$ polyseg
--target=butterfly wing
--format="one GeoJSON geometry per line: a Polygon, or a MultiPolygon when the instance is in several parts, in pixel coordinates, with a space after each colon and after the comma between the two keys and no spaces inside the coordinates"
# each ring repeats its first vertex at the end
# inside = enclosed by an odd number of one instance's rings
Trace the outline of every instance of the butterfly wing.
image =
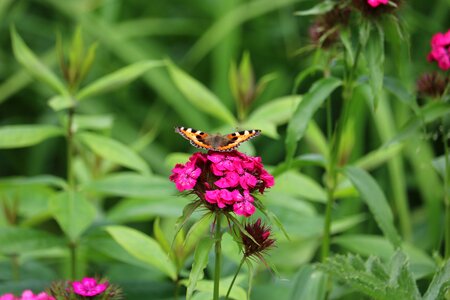
{"type": "Polygon", "coordinates": [[[217,149],[215,150],[222,151],[231,151],[235,149],[242,143],[257,136],[261,133],[261,130],[245,130],[243,131],[236,132],[226,135],[225,137],[227,141],[227,143],[221,146],[217,147],[217,149]]]}
{"type": "Polygon", "coordinates": [[[194,147],[206,149],[212,149],[212,146],[208,143],[207,139],[209,135],[207,133],[191,128],[180,127],[176,127],[174,131],[178,133],[186,139],[190,141],[190,142],[194,147]]]}

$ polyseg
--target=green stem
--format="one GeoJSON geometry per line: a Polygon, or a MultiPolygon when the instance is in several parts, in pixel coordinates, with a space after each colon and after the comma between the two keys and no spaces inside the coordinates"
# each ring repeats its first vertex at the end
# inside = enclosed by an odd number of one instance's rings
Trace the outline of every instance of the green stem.
{"type": "Polygon", "coordinates": [[[450,172],[449,155],[449,151],[447,142],[447,138],[445,132],[442,132],[442,137],[444,145],[444,157],[445,161],[444,182],[444,193],[445,215],[445,259],[450,258],[450,207],[449,186],[450,172]]]}
{"type": "Polygon", "coordinates": [[[70,265],[71,279],[74,280],[76,279],[76,250],[77,246],[74,242],[70,242],[69,244],[70,256],[70,265]]]}
{"type": "Polygon", "coordinates": [[[327,201],[326,205],[325,218],[324,229],[322,245],[321,254],[321,258],[322,262],[326,262],[325,261],[329,255],[330,250],[331,228],[331,220],[332,208],[334,201],[333,192],[334,194],[334,186],[329,186],[327,189],[327,201]]]}
{"type": "Polygon", "coordinates": [[[216,213],[215,232],[214,236],[215,242],[215,265],[214,286],[214,290],[213,299],[215,300],[219,300],[219,288],[220,284],[221,266],[221,240],[222,236],[221,231],[221,220],[222,214],[219,212],[216,213]]]}
{"type": "Polygon", "coordinates": [[[67,178],[69,185],[69,186],[73,191],[74,187],[74,183],[73,166],[73,117],[75,112],[74,108],[70,108],[68,111],[67,133],[66,137],[67,141],[67,178]]]}
{"type": "Polygon", "coordinates": [[[242,259],[236,272],[228,289],[225,299],[228,299],[229,297],[229,295],[231,291],[236,279],[241,269],[246,257],[244,256],[242,259]]]}
{"type": "MultiPolygon", "coordinates": [[[[330,249],[331,227],[331,218],[332,208],[334,200],[333,196],[335,187],[335,163],[333,157],[333,152],[334,146],[330,144],[330,149],[328,157],[328,161],[326,178],[327,198],[324,227],[323,234],[323,238],[321,252],[321,257],[323,263],[329,255],[330,249]]],[[[327,99],[327,104],[326,108],[327,112],[327,131],[328,139],[332,142],[332,114],[331,99],[327,99]]]]}
{"type": "Polygon", "coordinates": [[[338,164],[338,159],[342,135],[347,121],[350,107],[349,103],[352,97],[353,89],[353,84],[354,78],[362,48],[361,43],[358,43],[355,56],[355,59],[346,79],[342,97],[343,97],[343,110],[340,116],[334,133],[332,137],[330,133],[332,124],[332,119],[331,104],[327,104],[327,129],[330,142],[331,143],[328,158],[327,172],[326,176],[327,198],[323,236],[321,252],[321,258],[324,262],[329,255],[330,251],[332,208],[334,201],[334,194],[337,182],[337,177],[336,168],[338,164]]]}
{"type": "Polygon", "coordinates": [[[20,269],[19,262],[19,258],[18,254],[14,254],[11,256],[12,272],[12,277],[14,281],[19,281],[20,278],[19,273],[20,269]]]}

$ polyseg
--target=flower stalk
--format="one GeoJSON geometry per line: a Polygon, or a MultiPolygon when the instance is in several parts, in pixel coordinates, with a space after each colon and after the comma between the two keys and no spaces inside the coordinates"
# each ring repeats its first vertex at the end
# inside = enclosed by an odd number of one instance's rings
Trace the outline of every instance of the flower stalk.
{"type": "Polygon", "coordinates": [[[450,202],[449,191],[450,187],[449,185],[450,175],[449,152],[447,141],[447,135],[443,131],[442,138],[444,145],[444,157],[445,161],[444,176],[444,194],[445,216],[445,238],[444,236],[445,245],[444,249],[445,253],[444,255],[445,259],[450,258],[450,202]]]}
{"type": "Polygon", "coordinates": [[[214,284],[214,288],[213,299],[215,300],[219,300],[220,277],[221,273],[221,241],[222,237],[221,228],[221,222],[222,214],[220,211],[216,213],[215,228],[214,241],[215,239],[215,265],[214,284]]]}
{"type": "Polygon", "coordinates": [[[235,273],[231,283],[228,289],[225,299],[229,299],[229,296],[231,292],[233,286],[238,275],[239,274],[244,262],[246,257],[244,256],[241,260],[241,261],[235,273]]]}

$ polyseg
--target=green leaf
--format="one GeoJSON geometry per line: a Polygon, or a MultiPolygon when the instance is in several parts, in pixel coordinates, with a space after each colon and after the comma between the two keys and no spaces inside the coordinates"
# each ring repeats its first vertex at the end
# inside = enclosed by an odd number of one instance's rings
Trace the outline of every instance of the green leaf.
{"type": "Polygon", "coordinates": [[[99,192],[104,194],[128,197],[161,197],[174,195],[175,193],[174,185],[166,178],[154,175],[144,176],[134,173],[127,173],[116,173],[105,177],[101,179],[90,182],[82,187],[87,190],[99,192]]]}
{"type": "Polygon", "coordinates": [[[341,85],[341,81],[338,78],[328,77],[315,82],[307,94],[304,95],[302,100],[298,106],[291,120],[288,125],[286,141],[287,155],[287,161],[291,160],[295,154],[297,147],[297,143],[303,136],[307,128],[308,124],[317,110],[332,92],[341,85]]]}
{"type": "Polygon", "coordinates": [[[307,10],[294,12],[294,15],[299,16],[300,16],[321,15],[332,10],[336,5],[336,3],[332,1],[324,1],[307,10]]]}
{"type": "Polygon", "coordinates": [[[54,247],[63,247],[64,245],[63,241],[59,238],[44,231],[37,230],[28,228],[6,227],[4,228],[0,228],[0,253],[6,255],[21,254],[38,250],[45,250],[54,247]]]}
{"type": "Polygon", "coordinates": [[[50,210],[63,231],[72,242],[76,242],[86,229],[91,225],[95,218],[96,214],[95,207],[80,193],[72,191],[66,191],[58,194],[51,199],[49,204],[50,206],[50,210]]]}
{"type": "Polygon", "coordinates": [[[394,225],[393,216],[387,200],[383,192],[374,179],[365,171],[359,168],[349,166],[342,170],[359,192],[362,198],[368,206],[378,225],[390,242],[396,247],[400,246],[401,239],[394,225]]]}
{"type": "Polygon", "coordinates": [[[173,245],[178,234],[186,223],[189,218],[194,212],[197,208],[199,208],[201,204],[201,200],[197,200],[187,204],[183,209],[182,217],[181,215],[177,220],[175,226],[175,233],[172,241],[172,245],[173,245]]]}
{"type": "MultiPolygon", "coordinates": [[[[441,177],[445,180],[446,166],[446,159],[445,155],[442,155],[438,157],[434,159],[433,159],[432,163],[433,167],[441,177]]],[[[449,156],[448,154],[447,159],[450,163],[450,155],[449,156]]]]}
{"type": "Polygon", "coordinates": [[[98,43],[94,43],[90,45],[86,55],[82,63],[80,71],[79,80],[82,81],[86,76],[90,70],[95,58],[96,52],[98,45],[98,43]]]}
{"type": "Polygon", "coordinates": [[[313,265],[306,264],[300,268],[295,277],[293,285],[290,299],[295,300],[318,300],[325,299],[327,292],[327,277],[322,271],[315,269],[313,265]]]}
{"type": "Polygon", "coordinates": [[[28,185],[45,185],[54,186],[65,190],[68,186],[65,180],[61,178],[51,175],[37,175],[39,176],[27,177],[2,177],[0,180],[0,189],[6,186],[25,187],[28,185]]]}
{"type": "Polygon", "coordinates": [[[385,144],[385,147],[395,143],[401,142],[416,135],[418,130],[423,127],[427,124],[432,122],[450,113],[450,104],[443,102],[433,102],[428,104],[423,107],[418,111],[418,115],[412,117],[404,124],[393,138],[385,144]]]}
{"type": "Polygon", "coordinates": [[[17,148],[25,147],[34,145],[39,143],[49,138],[57,136],[63,135],[64,133],[62,129],[58,127],[49,125],[39,125],[12,125],[0,127],[0,149],[17,148]]]}
{"type": "Polygon", "coordinates": [[[177,88],[181,91],[188,101],[192,103],[198,110],[202,111],[227,123],[232,125],[236,124],[236,120],[232,114],[221,101],[220,99],[209,90],[201,83],[179,68],[176,65],[169,61],[167,65],[170,74],[177,88]]]}
{"type": "Polygon", "coordinates": [[[447,261],[444,266],[436,273],[425,294],[423,297],[423,300],[427,300],[444,299],[445,293],[450,291],[450,260],[447,261]]]}
{"type": "Polygon", "coordinates": [[[73,117],[73,126],[74,126],[78,129],[102,130],[108,130],[112,128],[113,124],[113,120],[114,120],[112,115],[105,114],[99,115],[101,114],[81,115],[75,114],[73,117]]]}
{"type": "Polygon", "coordinates": [[[370,257],[365,263],[360,257],[351,254],[346,256],[339,255],[328,259],[325,264],[321,264],[320,268],[359,291],[374,299],[386,300],[397,299],[406,299],[417,300],[421,299],[417,287],[409,269],[409,265],[405,255],[401,252],[397,251],[392,258],[388,268],[381,263],[378,257],[370,257]]]}
{"type": "Polygon", "coordinates": [[[123,166],[128,167],[141,173],[144,175],[146,175],[150,173],[147,163],[136,153],[132,149],[125,145],[113,139],[103,136],[92,133],[80,133],[75,136],[79,137],[93,152],[106,159],[123,166]]]}
{"type": "Polygon", "coordinates": [[[173,255],[173,253],[171,253],[171,249],[167,238],[164,232],[161,227],[160,223],[160,219],[161,218],[157,217],[154,222],[153,227],[153,232],[156,240],[159,244],[165,253],[170,253],[170,255],[173,255]]]}
{"type": "Polygon", "coordinates": [[[296,196],[313,201],[324,203],[326,202],[326,193],[322,186],[309,177],[298,172],[294,171],[288,171],[275,178],[276,183],[272,189],[274,191],[282,193],[296,196]]]}
{"type": "Polygon", "coordinates": [[[293,113],[301,100],[301,96],[287,96],[276,99],[270,101],[256,109],[248,118],[246,122],[241,126],[244,128],[257,128],[261,130],[263,134],[267,135],[273,138],[278,138],[278,134],[276,131],[276,126],[284,124],[290,119],[293,113]]]}
{"type": "Polygon", "coordinates": [[[409,267],[409,262],[405,254],[401,251],[396,251],[390,262],[390,276],[389,283],[393,286],[395,283],[396,288],[399,287],[397,292],[400,297],[395,298],[397,299],[413,299],[420,300],[421,296],[418,289],[411,271],[409,267]]]}
{"type": "Polygon", "coordinates": [[[62,95],[70,95],[67,89],[61,80],[48,68],[44,65],[28,47],[16,31],[13,26],[11,29],[11,36],[14,55],[19,62],[34,76],[38,79],[46,83],[50,87],[58,93],[62,95]]]}
{"type": "Polygon", "coordinates": [[[82,30],[80,26],[78,26],[73,36],[71,45],[69,53],[69,70],[68,68],[69,82],[78,84],[79,79],[79,72],[84,49],[84,45],[82,33],[82,30]]]}
{"type": "Polygon", "coordinates": [[[176,269],[174,264],[156,241],[152,238],[134,229],[123,226],[107,226],[106,230],[114,239],[119,244],[129,253],[136,258],[149,265],[155,267],[174,280],[177,278],[176,269]]]}
{"type": "Polygon", "coordinates": [[[48,100],[48,104],[54,111],[58,111],[69,108],[74,107],[76,103],[75,102],[71,96],[67,95],[57,95],[52,97],[48,100]]]}
{"type": "Polygon", "coordinates": [[[406,89],[405,85],[400,79],[389,77],[385,77],[383,83],[384,88],[394,95],[398,100],[411,107],[415,106],[415,96],[406,89]]]}
{"type": "Polygon", "coordinates": [[[204,215],[190,227],[188,232],[187,233],[185,238],[184,247],[187,253],[188,253],[197,246],[202,237],[207,233],[209,228],[212,223],[213,214],[209,213],[207,213],[204,215]]]}
{"type": "Polygon", "coordinates": [[[186,202],[186,199],[175,196],[149,196],[142,199],[129,199],[123,200],[109,210],[106,215],[107,220],[117,223],[144,221],[150,220],[157,216],[164,217],[176,217],[180,215],[186,202]]]}
{"type": "MultiPolygon", "coordinates": [[[[348,234],[333,238],[333,243],[334,243],[347,250],[367,257],[371,255],[377,256],[386,261],[395,254],[395,250],[391,243],[383,237],[378,235],[348,234]]],[[[433,273],[436,271],[436,262],[422,250],[411,244],[403,242],[402,247],[403,251],[407,254],[410,261],[411,269],[416,279],[420,279],[433,273]]]]}
{"type": "Polygon", "coordinates": [[[142,75],[146,72],[153,68],[160,67],[164,65],[163,61],[153,60],[148,61],[143,61],[139,62],[129,65],[103,77],[98,79],[92,83],[80,90],[76,97],[78,101],[81,100],[92,97],[96,95],[103,94],[112,91],[121,87],[128,84],[142,75]]]}
{"type": "Polygon", "coordinates": [[[372,89],[375,101],[374,106],[376,108],[380,99],[382,92],[383,85],[384,67],[384,34],[382,29],[378,26],[374,26],[368,38],[365,51],[365,55],[367,62],[368,66],[369,78],[369,83],[372,89]]]}
{"type": "Polygon", "coordinates": [[[194,255],[194,259],[187,284],[187,289],[186,298],[187,300],[191,299],[197,283],[200,280],[204,277],[203,271],[206,267],[208,262],[209,253],[214,243],[214,240],[208,237],[201,240],[197,246],[194,255]]]}
{"type": "MultiPolygon", "coordinates": [[[[208,299],[211,300],[214,288],[214,282],[210,280],[201,280],[197,282],[196,290],[201,293],[196,293],[192,299],[195,300],[204,300],[208,299]]],[[[234,286],[230,294],[230,299],[241,300],[247,300],[247,296],[245,290],[237,284],[242,281],[244,277],[242,275],[238,275],[234,286]]],[[[219,290],[219,297],[225,297],[229,286],[231,284],[232,276],[225,278],[221,278],[219,290]]],[[[185,285],[187,285],[187,279],[180,282],[185,285]]]]}

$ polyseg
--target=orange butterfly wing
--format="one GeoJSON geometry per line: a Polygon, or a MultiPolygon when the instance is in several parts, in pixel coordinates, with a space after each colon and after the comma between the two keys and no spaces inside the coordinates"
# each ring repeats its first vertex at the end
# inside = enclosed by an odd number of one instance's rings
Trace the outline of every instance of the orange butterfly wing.
{"type": "Polygon", "coordinates": [[[190,142],[194,147],[208,149],[212,149],[211,145],[207,143],[206,139],[208,136],[208,134],[204,132],[190,128],[180,127],[176,127],[175,130],[178,133],[186,139],[190,141],[190,142]]]}
{"type": "Polygon", "coordinates": [[[259,130],[244,130],[246,131],[241,131],[232,133],[227,135],[226,138],[230,141],[228,141],[227,145],[221,146],[216,149],[219,151],[230,151],[236,148],[242,143],[246,141],[259,135],[262,132],[259,130]]]}

